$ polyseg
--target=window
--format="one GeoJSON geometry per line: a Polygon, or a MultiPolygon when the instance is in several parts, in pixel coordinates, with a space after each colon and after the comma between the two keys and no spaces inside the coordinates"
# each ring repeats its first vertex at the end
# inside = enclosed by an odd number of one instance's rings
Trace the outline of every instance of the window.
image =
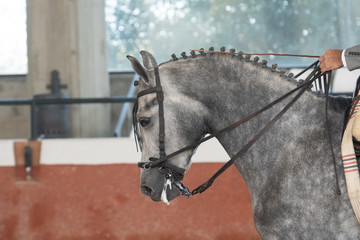
{"type": "Polygon", "coordinates": [[[9,1],[0,1],[0,31],[1,29],[0,38],[0,74],[23,74],[27,72],[27,54],[26,31],[26,0],[13,0],[9,1]]]}
{"type": "MultiPolygon", "coordinates": [[[[237,51],[265,53],[292,53],[299,54],[320,55],[328,48],[343,48],[352,46],[360,42],[360,18],[357,13],[357,0],[328,0],[325,5],[322,1],[304,0],[275,0],[263,1],[245,0],[241,1],[233,0],[212,1],[208,0],[179,0],[175,1],[167,0],[106,0],[106,14],[109,71],[127,71],[132,70],[126,56],[128,54],[139,57],[139,50],[146,50],[154,54],[158,62],[169,61],[172,52],[179,56],[182,51],[189,53],[189,49],[208,48],[212,46],[217,50],[222,46],[233,48],[237,51]]],[[[276,58],[272,57],[271,62],[276,62],[283,67],[303,66],[309,64],[313,59],[285,58],[276,58]]]]}

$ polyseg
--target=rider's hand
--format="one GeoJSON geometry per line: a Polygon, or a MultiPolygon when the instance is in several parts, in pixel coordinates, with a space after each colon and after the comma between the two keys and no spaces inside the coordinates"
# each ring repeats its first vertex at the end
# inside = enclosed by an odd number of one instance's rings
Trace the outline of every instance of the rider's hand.
{"type": "Polygon", "coordinates": [[[341,58],[342,52],[342,50],[334,49],[330,49],[326,50],[325,54],[319,58],[320,66],[322,72],[324,72],[337,69],[342,67],[344,66],[341,58]]]}

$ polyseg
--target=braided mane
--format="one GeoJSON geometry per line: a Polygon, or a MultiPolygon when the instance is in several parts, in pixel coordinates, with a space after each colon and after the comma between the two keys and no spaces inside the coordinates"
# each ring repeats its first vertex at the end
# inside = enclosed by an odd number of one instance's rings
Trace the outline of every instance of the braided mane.
{"type": "MultiPolygon", "coordinates": [[[[255,56],[252,60],[251,58],[252,56],[248,54],[244,55],[244,52],[240,51],[236,53],[236,49],[232,48],[228,51],[230,52],[226,52],[226,47],[222,46],[219,50],[224,53],[214,52],[214,47],[210,47],[208,52],[203,49],[205,48],[200,48],[198,54],[192,49],[189,57],[185,51],[181,53],[181,57],[178,58],[174,52],[171,56],[172,59],[169,61],[177,61],[183,59],[191,59],[199,57],[204,57],[213,55],[218,54],[225,55],[231,53],[231,56],[238,59],[241,61],[251,62],[259,67],[267,69],[272,72],[277,73],[286,80],[291,82],[298,86],[303,83],[304,80],[302,79],[295,78],[293,73],[289,72],[289,74],[286,69],[279,69],[276,63],[268,67],[268,61],[264,59],[261,62],[259,56],[255,56]]],[[[316,89],[317,90],[312,90],[312,85],[308,90],[320,97],[324,97],[324,93],[320,90],[316,89]]],[[[319,79],[314,82],[318,86],[322,86],[319,79]]]]}

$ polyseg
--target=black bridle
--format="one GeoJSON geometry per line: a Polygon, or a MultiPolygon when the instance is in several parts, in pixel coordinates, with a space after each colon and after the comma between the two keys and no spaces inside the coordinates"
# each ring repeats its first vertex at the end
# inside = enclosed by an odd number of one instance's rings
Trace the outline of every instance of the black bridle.
{"type": "MultiPolygon", "coordinates": [[[[305,72],[312,68],[314,68],[305,80],[292,90],[264,107],[256,112],[216,132],[211,134],[204,138],[174,152],[170,154],[166,155],[165,148],[165,131],[164,108],[163,104],[164,100],[164,96],[161,84],[158,66],[154,68],[156,86],[142,91],[137,94],[138,99],[146,94],[156,93],[159,109],[159,158],[150,157],[148,162],[139,162],[138,166],[146,170],[153,168],[159,168],[159,170],[164,176],[166,180],[170,180],[180,191],[182,195],[189,197],[195,194],[204,192],[208,188],[210,187],[217,177],[221,175],[224,171],[234,163],[234,161],[247,151],[255,142],[271,128],[287,111],[300,97],[305,91],[307,89],[311,88],[312,84],[315,80],[319,79],[319,85],[322,91],[321,76],[323,79],[324,89],[326,96],[326,122],[328,127],[327,115],[327,111],[329,87],[329,81],[331,78],[331,72],[323,73],[320,70],[318,61],[317,61],[293,77],[297,78],[305,72]],[[167,160],[185,151],[195,148],[204,142],[244,123],[257,116],[294,93],[299,90],[299,91],[294,97],[271,121],[266,124],[264,128],[259,131],[244,147],[227,162],[207,181],[192,191],[181,183],[184,176],[185,170],[169,163],[167,160]]],[[[136,100],[133,111],[133,121],[135,138],[141,149],[141,138],[138,131],[136,116],[138,104],[136,100]]],[[[335,159],[332,147],[330,135],[329,135],[329,139],[332,152],[335,171],[336,183],[337,184],[336,189],[337,193],[340,194],[335,163],[335,159]]],[[[329,129],[327,129],[329,134],[329,129]]]]}
{"type": "MultiPolygon", "coordinates": [[[[166,160],[170,157],[166,156],[165,149],[165,131],[164,108],[163,104],[164,96],[160,80],[159,71],[157,66],[154,69],[155,76],[156,86],[142,91],[137,94],[138,99],[143,96],[152,93],[156,93],[156,97],[158,102],[159,110],[159,158],[151,157],[149,162],[139,162],[138,165],[141,168],[148,170],[152,168],[159,167],[160,171],[168,180],[170,178],[175,181],[182,181],[185,171],[185,170],[178,167],[170,163],[166,160]]],[[[135,134],[135,138],[141,149],[141,139],[137,129],[136,113],[137,111],[138,102],[136,101],[133,111],[133,121],[135,134]]]]}

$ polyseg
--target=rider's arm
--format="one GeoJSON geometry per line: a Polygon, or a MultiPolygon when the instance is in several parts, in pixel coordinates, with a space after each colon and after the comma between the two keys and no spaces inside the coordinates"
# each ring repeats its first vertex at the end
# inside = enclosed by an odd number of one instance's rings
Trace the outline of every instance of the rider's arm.
{"type": "Polygon", "coordinates": [[[343,55],[342,60],[345,66],[351,71],[360,68],[360,45],[358,45],[344,50],[342,54],[343,55]]]}
{"type": "Polygon", "coordinates": [[[342,54],[343,50],[335,49],[327,49],[324,55],[319,58],[320,66],[322,72],[324,72],[337,69],[343,67],[344,65],[342,61],[342,54]]]}
{"type": "Polygon", "coordinates": [[[348,68],[351,71],[355,69],[359,69],[360,67],[360,45],[355,46],[344,50],[336,49],[330,49],[326,50],[325,54],[319,58],[321,71],[323,72],[333,70],[340,68],[344,66],[348,68]]]}

